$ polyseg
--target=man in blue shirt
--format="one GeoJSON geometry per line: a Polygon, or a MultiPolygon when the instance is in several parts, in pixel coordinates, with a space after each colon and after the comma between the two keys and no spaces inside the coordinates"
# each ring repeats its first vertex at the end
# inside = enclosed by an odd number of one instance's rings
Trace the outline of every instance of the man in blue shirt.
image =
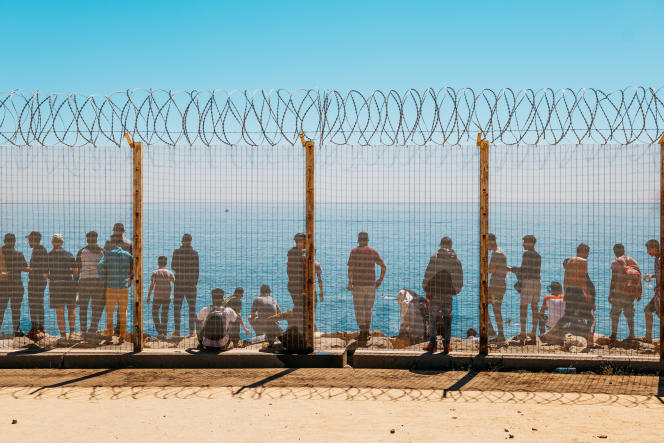
{"type": "Polygon", "coordinates": [[[72,254],[63,249],[64,237],[60,234],[53,234],[52,239],[53,248],[48,254],[48,273],[43,276],[49,280],[49,303],[51,308],[56,310],[56,318],[61,337],[66,339],[65,310],[65,306],[67,309],[67,313],[70,335],[74,333],[75,329],[75,302],[76,298],[73,275],[77,273],[75,258],[72,254]]]}
{"type": "Polygon", "coordinates": [[[132,277],[133,265],[133,259],[132,255],[122,249],[122,236],[114,233],[111,238],[111,249],[101,259],[97,266],[97,270],[100,277],[105,283],[106,289],[105,293],[106,315],[106,331],[105,335],[109,337],[113,337],[113,318],[116,305],[118,306],[119,343],[124,342],[126,337],[127,319],[127,311],[129,299],[129,288],[132,277]]]}

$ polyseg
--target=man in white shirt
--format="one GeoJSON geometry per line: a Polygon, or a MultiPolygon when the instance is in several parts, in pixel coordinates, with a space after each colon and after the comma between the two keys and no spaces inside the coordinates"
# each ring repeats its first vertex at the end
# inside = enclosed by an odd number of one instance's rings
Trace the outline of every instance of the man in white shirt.
{"type": "Polygon", "coordinates": [[[204,308],[199,312],[197,317],[200,327],[198,334],[200,347],[205,349],[218,350],[226,349],[230,340],[231,323],[238,321],[246,334],[251,333],[244,324],[242,318],[231,308],[223,306],[224,291],[220,288],[216,288],[211,291],[212,301],[212,305],[204,308]]]}

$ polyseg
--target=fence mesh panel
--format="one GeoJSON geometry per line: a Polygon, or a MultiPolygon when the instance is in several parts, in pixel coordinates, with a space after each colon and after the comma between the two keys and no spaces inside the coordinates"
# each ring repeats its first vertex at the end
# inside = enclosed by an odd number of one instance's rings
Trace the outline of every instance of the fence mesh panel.
{"type": "MultiPolygon", "coordinates": [[[[87,245],[86,232],[98,232],[98,246],[104,248],[116,223],[123,223],[126,229],[124,236],[130,242],[132,237],[132,152],[126,148],[4,147],[0,149],[0,163],[3,171],[0,177],[0,222],[5,240],[3,255],[10,275],[1,282],[0,311],[4,316],[1,329],[3,349],[39,348],[75,348],[98,347],[115,350],[131,351],[132,309],[133,293],[121,298],[122,304],[126,299],[128,306],[125,333],[121,334],[117,308],[112,331],[104,331],[109,312],[105,307],[104,287],[93,281],[98,275],[88,260],[78,274],[72,275],[72,268],[81,268],[75,261],[79,251],[87,245]],[[63,249],[71,254],[52,255],[53,247],[52,237],[59,233],[64,239],[63,249]],[[41,239],[36,242],[47,250],[32,249],[26,237],[33,231],[40,233],[41,239]],[[12,246],[6,234],[13,234],[17,240],[12,246]],[[56,312],[63,306],[62,318],[58,320],[56,312]],[[25,264],[33,266],[28,273],[25,264]],[[126,337],[124,342],[119,341],[122,334],[126,337]],[[46,252],[50,254],[46,260],[43,256],[46,252]]],[[[91,256],[100,255],[93,246],[91,256]]]]}
{"type": "MultiPolygon", "coordinates": [[[[641,300],[632,300],[620,286],[625,277],[624,266],[615,261],[614,245],[622,244],[626,255],[635,259],[643,275],[654,273],[654,258],[647,253],[646,241],[659,238],[659,199],[660,147],[653,145],[620,146],[616,145],[548,146],[490,147],[490,228],[507,258],[508,266],[518,268],[507,276],[507,290],[500,306],[500,296],[490,308],[492,325],[499,336],[495,316],[496,308],[502,307],[505,341],[498,337],[492,341],[492,352],[554,353],[559,352],[587,352],[593,354],[656,354],[656,346],[631,338],[645,336],[645,309],[653,295],[654,280],[644,283],[641,300]],[[526,246],[521,238],[532,234],[536,240],[534,250],[541,256],[540,291],[528,287],[517,292],[515,285],[532,286],[527,275],[519,274],[526,246]],[[566,294],[562,300],[548,299],[539,326],[533,331],[532,305],[541,313],[546,295],[560,294],[566,294]],[[578,306],[573,297],[578,291],[580,286],[592,301],[586,306],[578,306]],[[550,328],[563,313],[567,319],[551,332],[550,328]],[[587,269],[588,278],[577,278],[582,269],[587,269]],[[617,319],[617,331],[612,331],[612,317],[617,319]],[[577,255],[577,247],[583,243],[590,248],[586,252],[582,246],[577,255]],[[629,330],[627,319],[634,322],[633,332],[629,330]],[[575,259],[565,265],[566,260],[579,256],[587,260],[575,259]],[[549,288],[556,281],[562,288],[549,288]],[[611,339],[612,332],[617,333],[615,340],[611,339]],[[592,328],[595,337],[588,337],[592,328]]],[[[659,330],[656,323],[655,336],[659,330]]]]}
{"type": "MultiPolygon", "coordinates": [[[[491,146],[489,231],[495,235],[490,270],[491,353],[522,353],[656,356],[659,333],[659,317],[650,313],[654,284],[654,257],[646,248],[646,241],[659,238],[660,146],[653,145],[491,146]],[[617,243],[639,264],[643,296],[632,303],[627,296],[623,268],[616,260],[617,243]],[[523,236],[535,236],[534,249],[542,259],[536,273],[523,265],[523,236]],[[648,336],[649,318],[653,319],[652,343],[631,338],[648,336]],[[579,244],[588,244],[587,261],[583,248],[577,253],[579,244]],[[557,291],[566,295],[552,298],[544,298],[557,291]],[[502,315],[502,331],[495,312],[502,315]]],[[[359,347],[371,350],[422,351],[429,339],[423,286],[432,257],[454,251],[463,269],[463,287],[451,298],[451,351],[478,352],[479,312],[479,149],[475,146],[394,146],[324,145],[315,147],[315,210],[317,278],[314,348],[325,350],[359,347]],[[363,241],[357,234],[366,233],[372,262],[374,275],[350,255],[363,241]],[[381,263],[385,264],[385,276],[376,290],[365,290],[381,276],[381,263]],[[444,236],[453,244],[440,246],[444,236]]],[[[144,147],[143,164],[144,224],[144,317],[145,347],[153,349],[196,348],[217,288],[223,290],[224,303],[238,313],[249,332],[234,323],[227,326],[232,347],[253,350],[282,347],[281,333],[294,325],[302,332],[303,248],[296,234],[305,232],[305,150],[299,146],[249,147],[245,146],[181,147],[154,145],[144,147]],[[160,272],[159,256],[167,259],[160,272]],[[168,279],[173,270],[175,284],[168,279]]],[[[64,248],[75,257],[86,244],[86,232],[96,231],[102,248],[116,223],[124,223],[124,239],[132,239],[132,150],[121,148],[0,147],[0,223],[3,233],[15,233],[17,250],[30,263],[34,253],[26,237],[32,230],[42,233],[41,243],[50,252],[53,234],[64,236],[64,248]]],[[[131,349],[133,287],[129,289],[125,334],[106,329],[105,297],[97,291],[84,309],[94,269],[76,264],[78,285],[64,288],[50,272],[42,299],[39,294],[40,268],[36,261],[29,274],[7,239],[5,266],[10,274],[0,283],[1,339],[2,349],[95,347],[126,352],[131,349]],[[75,307],[73,328],[65,314],[58,325],[57,303],[75,307]],[[39,299],[44,307],[43,333],[31,331],[40,328],[39,299]]],[[[94,254],[81,253],[85,260],[94,260],[94,254]]],[[[440,330],[437,347],[444,349],[440,330]]]]}

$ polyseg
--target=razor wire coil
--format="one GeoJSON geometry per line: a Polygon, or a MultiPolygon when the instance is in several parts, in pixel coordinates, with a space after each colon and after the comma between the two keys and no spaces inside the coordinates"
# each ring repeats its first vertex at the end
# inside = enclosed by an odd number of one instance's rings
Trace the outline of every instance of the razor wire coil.
{"type": "Polygon", "coordinates": [[[448,88],[398,91],[394,90],[369,92],[305,89],[301,90],[211,91],[128,90],[104,96],[71,94],[25,94],[16,91],[0,94],[0,144],[15,146],[120,146],[126,131],[136,140],[150,145],[179,146],[271,146],[296,144],[300,133],[320,144],[374,146],[414,145],[449,146],[471,143],[480,131],[491,144],[509,145],[568,144],[627,144],[657,142],[664,131],[664,90],[638,86],[607,92],[598,89],[482,90],[448,88]]]}

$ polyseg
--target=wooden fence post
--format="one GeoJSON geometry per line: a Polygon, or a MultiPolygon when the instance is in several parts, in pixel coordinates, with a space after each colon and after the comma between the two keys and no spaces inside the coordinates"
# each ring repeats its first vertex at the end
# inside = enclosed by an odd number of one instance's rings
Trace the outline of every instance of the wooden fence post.
{"type": "MultiPolygon", "coordinates": [[[[664,275],[664,133],[659,141],[660,149],[660,259],[659,263],[660,267],[660,281],[664,275]]],[[[660,359],[664,361],[664,295],[660,289],[659,304],[659,319],[660,323],[659,344],[659,351],[660,359]]]]}
{"type": "Polygon", "coordinates": [[[488,325],[489,321],[488,306],[488,247],[489,205],[489,146],[488,141],[484,140],[480,132],[477,137],[477,145],[480,149],[479,171],[480,187],[480,193],[479,198],[480,202],[479,209],[480,224],[479,228],[480,238],[480,269],[480,335],[479,352],[484,355],[488,355],[488,325]]]}
{"type": "Polygon", "coordinates": [[[305,140],[304,135],[300,134],[302,145],[306,150],[306,177],[305,184],[306,188],[305,201],[306,248],[305,265],[305,288],[304,311],[305,344],[308,350],[313,351],[314,345],[315,294],[315,181],[315,159],[314,142],[305,140]]]}
{"type": "Polygon", "coordinates": [[[134,281],[133,328],[132,339],[134,352],[141,352],[143,349],[143,188],[142,165],[142,143],[138,142],[133,142],[128,132],[125,136],[133,152],[133,269],[134,281]]]}

